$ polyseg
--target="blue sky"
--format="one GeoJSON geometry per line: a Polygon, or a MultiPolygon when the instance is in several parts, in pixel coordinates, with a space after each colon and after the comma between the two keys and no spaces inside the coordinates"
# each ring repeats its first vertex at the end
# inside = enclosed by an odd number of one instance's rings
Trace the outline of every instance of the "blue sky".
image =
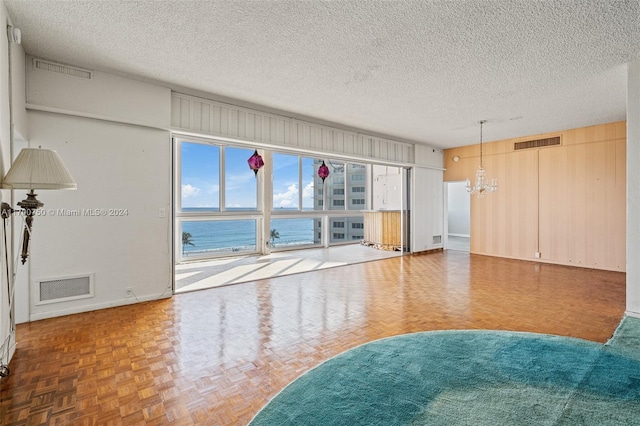
{"type": "MultiPolygon", "coordinates": [[[[181,173],[182,207],[219,207],[219,156],[220,148],[213,145],[182,142],[181,147],[181,173]]],[[[252,155],[254,150],[241,148],[226,147],[225,151],[226,201],[227,207],[235,207],[256,208],[256,179],[253,171],[248,168],[247,159],[252,155]]],[[[299,186],[298,171],[298,156],[273,154],[274,168],[274,208],[298,208],[298,197],[299,186]]],[[[305,208],[313,208],[313,160],[309,158],[303,158],[303,204],[305,208]]],[[[258,173],[264,173],[265,169],[261,169],[258,173]]]]}

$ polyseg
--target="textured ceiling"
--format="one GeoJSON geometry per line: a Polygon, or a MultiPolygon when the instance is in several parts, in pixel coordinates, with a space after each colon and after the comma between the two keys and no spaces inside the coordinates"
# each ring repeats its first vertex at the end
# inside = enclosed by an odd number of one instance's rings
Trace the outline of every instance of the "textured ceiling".
{"type": "Polygon", "coordinates": [[[22,33],[22,44],[28,54],[78,66],[156,80],[172,85],[222,96],[444,148],[478,143],[480,120],[485,119],[484,140],[491,141],[626,119],[626,63],[640,58],[640,1],[590,0],[560,1],[336,1],[91,1],[4,1],[10,17],[22,33]]]}

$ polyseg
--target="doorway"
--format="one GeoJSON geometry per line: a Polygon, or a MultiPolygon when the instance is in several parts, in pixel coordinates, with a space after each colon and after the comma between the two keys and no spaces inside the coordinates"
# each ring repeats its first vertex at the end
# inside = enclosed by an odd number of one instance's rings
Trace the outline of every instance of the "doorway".
{"type": "Polygon", "coordinates": [[[470,252],[470,196],[466,189],[466,181],[460,181],[458,182],[445,182],[446,207],[445,222],[445,249],[470,252]]]}

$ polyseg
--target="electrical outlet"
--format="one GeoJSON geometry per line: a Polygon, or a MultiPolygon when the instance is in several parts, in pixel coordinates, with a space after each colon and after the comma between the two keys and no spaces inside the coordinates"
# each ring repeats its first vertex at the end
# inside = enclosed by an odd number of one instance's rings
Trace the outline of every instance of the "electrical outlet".
{"type": "Polygon", "coordinates": [[[541,253],[539,252],[535,252],[534,256],[539,259],[541,257],[541,253]]]}
{"type": "Polygon", "coordinates": [[[125,297],[129,298],[133,296],[133,293],[132,288],[125,288],[125,297]]]}

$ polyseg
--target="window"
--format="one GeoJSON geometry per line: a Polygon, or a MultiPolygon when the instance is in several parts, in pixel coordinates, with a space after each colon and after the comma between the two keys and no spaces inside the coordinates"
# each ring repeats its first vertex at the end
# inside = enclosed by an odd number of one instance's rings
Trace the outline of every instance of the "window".
{"type": "Polygon", "coordinates": [[[366,205],[366,201],[363,195],[366,190],[364,185],[360,182],[364,182],[366,177],[366,168],[364,165],[352,163],[348,163],[347,166],[348,177],[349,179],[348,184],[351,189],[350,194],[357,194],[347,205],[349,209],[362,210],[366,205]],[[357,181],[357,185],[353,183],[357,181]]]}
{"type": "Polygon", "coordinates": [[[257,210],[257,182],[254,174],[247,166],[247,160],[255,150],[226,146],[218,146],[207,143],[201,143],[181,141],[179,146],[180,152],[180,211],[186,213],[219,212],[223,210],[257,210]],[[224,207],[220,202],[224,193],[224,207]],[[223,169],[224,175],[220,176],[223,169]],[[224,160],[224,168],[221,166],[224,160]]]}
{"type": "Polygon", "coordinates": [[[326,158],[320,159],[282,152],[265,153],[271,164],[273,176],[266,176],[264,168],[256,174],[247,167],[247,161],[255,149],[228,145],[221,141],[176,140],[176,163],[177,177],[176,194],[176,252],[181,254],[178,259],[227,256],[233,252],[254,253],[267,241],[274,247],[283,248],[298,245],[307,245],[351,243],[361,237],[363,227],[361,212],[367,205],[367,173],[369,166],[326,158]],[[260,209],[263,198],[273,208],[270,222],[264,222],[260,209]],[[272,179],[269,185],[273,190],[271,194],[259,194],[259,184],[264,179],[272,179]],[[324,182],[318,177],[317,172],[323,160],[331,173],[324,182]],[[321,233],[323,220],[332,232],[321,233]],[[180,247],[180,232],[188,236],[180,247]]]}
{"type": "Polygon", "coordinates": [[[345,169],[346,163],[334,160],[327,160],[326,164],[329,169],[330,173],[328,177],[325,181],[324,186],[327,189],[326,194],[326,198],[328,203],[327,208],[331,210],[344,210],[345,208],[344,198],[345,190],[345,169]]]}
{"type": "Polygon", "coordinates": [[[304,210],[323,210],[323,190],[322,185],[317,182],[317,169],[321,163],[321,161],[311,158],[294,155],[278,153],[272,154],[273,170],[273,190],[272,194],[273,206],[274,211],[295,210],[299,211],[304,210]]]}
{"type": "Polygon", "coordinates": [[[182,258],[196,257],[205,257],[213,255],[226,255],[239,252],[256,252],[256,219],[250,219],[248,220],[205,220],[181,221],[182,247],[182,258]]]}
{"type": "Polygon", "coordinates": [[[258,226],[257,216],[258,198],[257,180],[254,173],[247,167],[247,160],[255,150],[231,146],[215,145],[210,142],[199,142],[180,140],[176,144],[178,153],[176,167],[178,171],[179,187],[176,195],[179,200],[176,216],[176,240],[178,259],[219,257],[237,253],[253,253],[257,252],[258,226]],[[226,212],[223,219],[221,212],[226,212]]]}
{"type": "Polygon", "coordinates": [[[315,233],[314,226],[318,221],[314,218],[284,218],[282,219],[272,219],[270,226],[270,241],[271,247],[281,248],[286,247],[290,248],[295,246],[321,244],[321,237],[318,231],[318,238],[314,238],[315,233]]]}
{"type": "Polygon", "coordinates": [[[254,150],[250,149],[230,147],[224,147],[225,163],[225,172],[224,176],[225,190],[225,210],[257,210],[257,180],[254,173],[247,165],[247,159],[253,154],[254,150]]]}
{"type": "Polygon", "coordinates": [[[219,211],[219,203],[220,147],[207,144],[183,142],[180,145],[180,180],[181,210],[190,212],[209,211],[219,211]]]}
{"type": "Polygon", "coordinates": [[[335,217],[331,219],[331,228],[332,230],[330,243],[349,242],[355,240],[360,240],[363,238],[364,218],[363,216],[347,216],[343,217],[335,217]]]}
{"type": "MultiPolygon", "coordinates": [[[[301,170],[301,174],[302,208],[305,210],[313,210],[315,206],[314,203],[314,198],[315,176],[318,175],[314,173],[316,169],[314,166],[316,160],[306,157],[302,157],[301,161],[302,165],[301,170]]],[[[323,192],[323,188],[319,185],[317,196],[322,199],[323,192]]]]}
{"type": "Polygon", "coordinates": [[[300,196],[299,187],[300,176],[299,169],[299,157],[296,155],[289,155],[274,153],[272,157],[273,167],[273,209],[279,209],[298,210],[300,205],[299,194],[300,196]]]}

